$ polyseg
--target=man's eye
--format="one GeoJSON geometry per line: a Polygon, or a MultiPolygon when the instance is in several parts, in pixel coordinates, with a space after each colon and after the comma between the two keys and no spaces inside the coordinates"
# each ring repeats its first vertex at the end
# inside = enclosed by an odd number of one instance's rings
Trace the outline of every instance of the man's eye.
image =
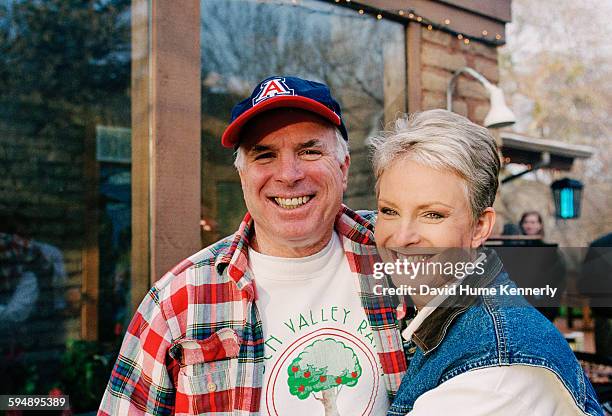
{"type": "Polygon", "coordinates": [[[398,214],[397,211],[387,207],[381,207],[380,209],[379,207],[379,212],[384,215],[393,216],[398,214]]]}
{"type": "Polygon", "coordinates": [[[307,157],[308,158],[316,158],[322,155],[322,153],[320,150],[312,149],[306,149],[301,152],[302,155],[307,157]]]}
{"type": "Polygon", "coordinates": [[[257,154],[254,158],[254,160],[259,160],[271,158],[273,157],[273,153],[269,152],[265,152],[267,153],[263,153],[257,154]]]}

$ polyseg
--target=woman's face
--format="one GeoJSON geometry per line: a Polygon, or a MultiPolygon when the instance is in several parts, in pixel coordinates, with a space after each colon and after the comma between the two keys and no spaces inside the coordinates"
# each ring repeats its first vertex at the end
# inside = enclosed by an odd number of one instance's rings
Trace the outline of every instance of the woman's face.
{"type": "Polygon", "coordinates": [[[534,214],[529,214],[523,219],[522,226],[523,230],[526,235],[537,235],[541,234],[542,228],[543,228],[538,216],[534,214]]]}
{"type": "Polygon", "coordinates": [[[427,254],[427,248],[477,248],[490,234],[495,218],[495,214],[493,208],[488,208],[478,220],[474,221],[467,197],[465,182],[458,175],[446,170],[437,170],[408,159],[400,159],[392,164],[379,178],[378,215],[375,230],[375,238],[379,247],[393,250],[399,248],[423,248],[423,254],[427,254]]]}

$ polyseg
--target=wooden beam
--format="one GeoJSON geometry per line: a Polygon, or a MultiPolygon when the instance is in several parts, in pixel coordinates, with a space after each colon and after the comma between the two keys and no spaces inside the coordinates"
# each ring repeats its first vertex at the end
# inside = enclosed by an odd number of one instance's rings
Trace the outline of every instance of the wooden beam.
{"type": "Polygon", "coordinates": [[[439,2],[447,4],[452,7],[464,9],[477,14],[505,22],[509,22],[512,20],[511,7],[512,0],[436,0],[439,2]]]}
{"type": "MultiPolygon", "coordinates": [[[[478,40],[488,44],[501,45],[505,43],[505,25],[506,21],[470,10],[466,8],[452,6],[448,3],[430,0],[360,0],[342,4],[353,9],[366,8],[370,13],[374,10],[382,10],[385,17],[402,22],[412,21],[406,11],[413,11],[416,16],[421,16],[425,24],[431,22],[437,30],[443,30],[455,34],[461,34],[470,38],[478,40]],[[444,22],[448,19],[448,23],[444,22]]],[[[471,5],[467,0],[464,5],[473,6],[478,2],[474,1],[471,5]]],[[[505,16],[502,12],[501,17],[505,16]]]]}
{"type": "Polygon", "coordinates": [[[199,223],[200,219],[200,174],[200,89],[200,13],[198,0],[133,0],[132,5],[132,269],[131,307],[136,308],[150,286],[179,261],[197,251],[201,247],[199,223]]]}
{"type": "Polygon", "coordinates": [[[132,143],[131,150],[132,172],[131,176],[132,198],[131,262],[131,313],[136,310],[150,286],[150,219],[149,128],[150,124],[149,101],[150,89],[149,80],[150,76],[149,49],[149,19],[148,0],[133,0],[131,10],[132,19],[131,24],[131,47],[132,51],[131,74],[131,109],[132,143]]]}
{"type": "Polygon", "coordinates": [[[150,70],[151,98],[151,196],[151,283],[157,280],[177,263],[201,249],[200,219],[201,215],[201,171],[200,165],[201,151],[201,95],[200,0],[151,0],[152,25],[151,32],[151,66],[150,70]]]}
{"type": "Polygon", "coordinates": [[[422,110],[422,91],[421,78],[422,74],[421,61],[421,25],[415,22],[409,22],[406,28],[406,50],[407,56],[406,60],[407,68],[407,86],[408,90],[407,99],[408,100],[407,107],[409,113],[417,112],[422,110]]]}

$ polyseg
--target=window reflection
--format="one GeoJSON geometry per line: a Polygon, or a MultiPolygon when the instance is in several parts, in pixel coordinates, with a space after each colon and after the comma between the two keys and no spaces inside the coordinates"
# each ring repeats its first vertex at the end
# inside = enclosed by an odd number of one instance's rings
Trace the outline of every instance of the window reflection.
{"type": "Polygon", "coordinates": [[[125,217],[129,218],[129,202],[116,187],[118,174],[120,184],[129,186],[129,160],[119,165],[100,160],[96,151],[97,126],[130,128],[130,0],[110,0],[87,2],[47,0],[7,0],[0,2],[0,373],[0,394],[46,394],[57,389],[70,395],[74,411],[92,410],[96,408],[109,372],[105,357],[114,354],[114,342],[121,337],[113,332],[114,319],[98,321],[97,295],[105,308],[115,304],[116,274],[129,273],[122,258],[129,252],[129,222],[125,227],[125,217]],[[98,339],[98,328],[104,342],[82,342],[82,335],[92,328],[89,338],[98,339]],[[86,282],[99,275],[100,288],[86,282]],[[87,319],[81,319],[84,308],[88,308],[87,319]]]}
{"type": "Polygon", "coordinates": [[[202,180],[203,186],[202,217],[210,230],[203,228],[203,244],[208,244],[236,230],[245,211],[238,178],[232,165],[232,153],[220,146],[220,137],[229,119],[232,106],[249,94],[258,81],[272,75],[293,75],[324,82],[329,85],[334,95],[340,102],[349,132],[352,161],[349,179],[349,190],[345,196],[345,202],[355,208],[374,208],[373,181],[369,166],[365,138],[379,129],[398,112],[405,109],[405,66],[404,29],[401,24],[361,15],[350,9],[316,0],[263,2],[254,0],[211,1],[201,0],[202,86],[202,180]]]}

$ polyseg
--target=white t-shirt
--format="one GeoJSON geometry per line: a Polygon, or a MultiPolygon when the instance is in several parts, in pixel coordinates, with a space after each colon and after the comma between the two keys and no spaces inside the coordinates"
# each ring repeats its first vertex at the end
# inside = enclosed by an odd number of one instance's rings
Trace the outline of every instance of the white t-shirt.
{"type": "Polygon", "coordinates": [[[303,258],[281,258],[263,255],[249,249],[249,260],[257,292],[257,305],[263,322],[265,367],[260,411],[262,415],[280,415],[305,416],[322,415],[386,415],[389,403],[372,333],[358,296],[356,279],[351,271],[339,238],[334,232],[329,244],[317,254],[303,258]]]}

